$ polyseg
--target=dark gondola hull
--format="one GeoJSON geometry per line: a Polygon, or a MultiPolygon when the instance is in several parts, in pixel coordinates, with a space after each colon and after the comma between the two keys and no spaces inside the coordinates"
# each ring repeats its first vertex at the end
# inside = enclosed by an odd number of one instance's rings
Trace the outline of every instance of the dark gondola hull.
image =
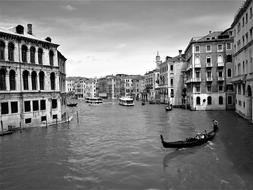
{"type": "Polygon", "coordinates": [[[76,107],[77,105],[77,103],[72,103],[74,104],[67,104],[68,107],[76,107]]]}
{"type": "Polygon", "coordinates": [[[182,141],[168,142],[164,141],[164,139],[162,135],[160,135],[161,141],[163,145],[164,148],[185,148],[197,146],[201,145],[213,139],[215,136],[217,129],[214,129],[214,130],[206,134],[205,133],[205,138],[201,139],[192,138],[188,140],[182,141]]]}

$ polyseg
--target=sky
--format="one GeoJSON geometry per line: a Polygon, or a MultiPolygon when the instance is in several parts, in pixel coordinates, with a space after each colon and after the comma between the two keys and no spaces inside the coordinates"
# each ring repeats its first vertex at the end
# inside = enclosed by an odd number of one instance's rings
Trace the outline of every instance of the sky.
{"type": "Polygon", "coordinates": [[[0,0],[0,28],[8,28],[20,24],[25,26],[30,22],[33,26],[33,32],[36,37],[43,38],[50,36],[53,42],[60,45],[58,49],[67,59],[66,66],[66,76],[101,77],[112,74],[143,74],[156,68],[155,57],[158,51],[163,61],[166,56],[177,56],[180,49],[184,51],[192,37],[207,35],[209,31],[222,31],[230,27],[236,13],[243,1],[239,0],[116,0],[74,0],[70,1],[60,0],[55,0],[51,1],[47,0],[0,0]]]}

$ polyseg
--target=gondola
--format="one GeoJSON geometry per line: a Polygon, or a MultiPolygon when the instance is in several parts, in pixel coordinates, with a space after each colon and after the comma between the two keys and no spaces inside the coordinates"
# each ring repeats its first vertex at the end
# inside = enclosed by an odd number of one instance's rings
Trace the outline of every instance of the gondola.
{"type": "Polygon", "coordinates": [[[171,111],[173,106],[171,105],[167,105],[165,108],[166,111],[171,111]]]}
{"type": "Polygon", "coordinates": [[[68,107],[76,107],[77,105],[77,103],[70,103],[72,104],[67,104],[68,107]]]}
{"type": "Polygon", "coordinates": [[[204,133],[198,134],[194,137],[192,138],[187,138],[187,139],[183,141],[179,141],[169,142],[164,141],[164,139],[162,135],[160,135],[161,141],[163,145],[164,148],[185,148],[197,146],[201,145],[213,139],[215,136],[218,129],[218,126],[214,126],[213,130],[208,133],[204,133]]]}

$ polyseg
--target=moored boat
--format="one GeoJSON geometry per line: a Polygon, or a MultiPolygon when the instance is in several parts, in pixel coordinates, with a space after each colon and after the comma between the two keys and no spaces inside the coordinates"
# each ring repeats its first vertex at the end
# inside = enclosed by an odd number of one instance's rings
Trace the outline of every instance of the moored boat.
{"type": "Polygon", "coordinates": [[[134,106],[134,102],[133,98],[129,97],[123,97],[119,98],[119,105],[126,106],[134,106]]]}
{"type": "Polygon", "coordinates": [[[95,104],[99,104],[103,103],[103,102],[102,98],[98,97],[88,97],[85,99],[86,103],[95,104]]]}
{"type": "Polygon", "coordinates": [[[77,105],[77,103],[69,103],[71,104],[67,104],[67,106],[72,107],[76,107],[77,105]]]}

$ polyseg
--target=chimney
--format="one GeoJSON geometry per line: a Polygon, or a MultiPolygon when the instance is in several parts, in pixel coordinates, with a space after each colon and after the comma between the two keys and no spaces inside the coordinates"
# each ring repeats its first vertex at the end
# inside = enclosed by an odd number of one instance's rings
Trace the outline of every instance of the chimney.
{"type": "Polygon", "coordinates": [[[209,34],[213,33],[211,32],[213,31],[209,31],[209,34]]]}
{"type": "Polygon", "coordinates": [[[179,55],[181,58],[182,54],[182,50],[179,50],[179,55]]]}
{"type": "Polygon", "coordinates": [[[27,24],[27,33],[31,35],[32,35],[32,24],[27,24]]]}

